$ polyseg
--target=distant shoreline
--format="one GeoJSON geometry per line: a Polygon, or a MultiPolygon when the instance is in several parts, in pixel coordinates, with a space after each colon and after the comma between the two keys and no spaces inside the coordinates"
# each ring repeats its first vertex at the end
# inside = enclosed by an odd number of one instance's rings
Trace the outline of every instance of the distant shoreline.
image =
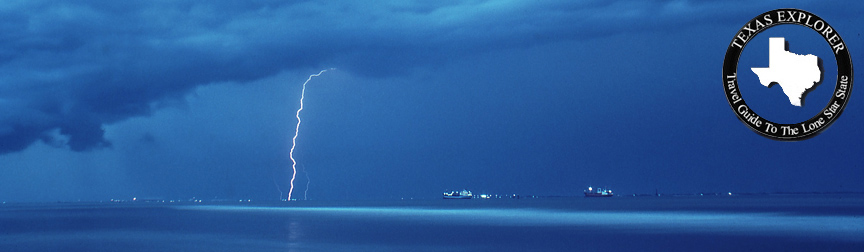
{"type": "MultiPolygon", "coordinates": [[[[129,200],[120,200],[116,199],[106,200],[94,200],[90,201],[82,200],[52,201],[0,201],[0,208],[4,205],[35,204],[138,204],[143,205],[154,204],[251,204],[264,203],[269,204],[299,202],[368,202],[411,201],[438,200],[439,198],[427,197],[429,198],[406,198],[395,199],[361,199],[339,200],[312,200],[290,201],[237,199],[191,200],[169,200],[165,199],[129,200]]],[[[752,196],[864,196],[864,192],[741,192],[711,193],[661,193],[657,194],[618,194],[612,198],[626,198],[677,197],[729,197],[752,196]]],[[[581,195],[524,195],[519,198],[490,198],[486,199],[476,198],[474,200],[482,201],[489,200],[511,200],[552,199],[585,198],[581,195]]]]}

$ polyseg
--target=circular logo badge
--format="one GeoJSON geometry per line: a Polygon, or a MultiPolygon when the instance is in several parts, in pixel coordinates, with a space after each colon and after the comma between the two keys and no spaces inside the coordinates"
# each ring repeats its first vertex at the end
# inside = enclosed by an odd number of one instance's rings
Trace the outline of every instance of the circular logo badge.
{"type": "MultiPolygon", "coordinates": [[[[836,30],[820,17],[806,11],[795,9],[776,9],[759,15],[748,22],[736,33],[728,47],[723,64],[723,86],[728,102],[738,119],[755,132],[774,140],[793,141],[803,140],[817,135],[829,127],[840,115],[848,103],[853,83],[853,72],[851,58],[845,43],[836,30]],[[772,27],[789,24],[804,26],[814,31],[825,40],[833,53],[837,66],[837,81],[828,104],[817,114],[804,121],[789,124],[777,123],[765,119],[747,105],[739,85],[738,61],[745,46],[758,34],[772,27]]],[[[787,51],[786,41],[781,37],[771,37],[769,43],[769,67],[753,67],[747,74],[757,74],[760,82],[751,84],[769,87],[775,83],[780,85],[792,106],[802,106],[804,96],[821,81],[821,61],[815,55],[801,55],[787,51]]],[[[747,97],[751,99],[758,99],[758,97],[747,97]]]]}

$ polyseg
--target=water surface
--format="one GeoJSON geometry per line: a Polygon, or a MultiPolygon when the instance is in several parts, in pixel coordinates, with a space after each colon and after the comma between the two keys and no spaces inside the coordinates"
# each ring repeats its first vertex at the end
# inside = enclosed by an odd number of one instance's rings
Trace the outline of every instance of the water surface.
{"type": "Polygon", "coordinates": [[[534,199],[383,201],[234,203],[230,204],[182,203],[4,204],[0,209],[0,250],[5,251],[738,251],[742,250],[771,251],[864,251],[864,196],[747,196],[571,198],[534,199]]]}

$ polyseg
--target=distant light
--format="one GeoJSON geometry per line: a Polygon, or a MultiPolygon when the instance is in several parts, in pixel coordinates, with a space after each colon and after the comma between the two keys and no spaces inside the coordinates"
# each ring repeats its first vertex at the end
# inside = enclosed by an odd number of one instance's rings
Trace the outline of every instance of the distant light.
{"type": "Polygon", "coordinates": [[[729,193],[727,194],[731,196],[733,194],[731,192],[727,192],[729,193]]]}

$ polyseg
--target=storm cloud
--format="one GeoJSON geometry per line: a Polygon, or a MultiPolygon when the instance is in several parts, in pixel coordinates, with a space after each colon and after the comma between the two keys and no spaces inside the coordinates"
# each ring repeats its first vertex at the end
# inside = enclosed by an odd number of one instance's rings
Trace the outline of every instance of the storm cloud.
{"type": "Polygon", "coordinates": [[[497,49],[597,37],[636,30],[657,29],[679,22],[715,22],[723,16],[698,16],[699,11],[716,7],[711,4],[693,5],[679,1],[658,3],[589,1],[574,3],[570,1],[471,1],[455,3],[420,3],[368,1],[328,2],[306,1],[262,1],[246,2],[224,1],[148,1],[131,3],[112,1],[23,1],[0,5],[0,153],[21,151],[37,141],[78,152],[112,146],[103,136],[103,126],[135,117],[151,115],[155,109],[180,100],[194,88],[216,82],[241,82],[255,80],[294,69],[338,67],[361,76],[378,77],[403,74],[417,66],[447,62],[459,54],[475,54],[497,49]],[[651,22],[620,22],[647,18],[651,22]]]}

